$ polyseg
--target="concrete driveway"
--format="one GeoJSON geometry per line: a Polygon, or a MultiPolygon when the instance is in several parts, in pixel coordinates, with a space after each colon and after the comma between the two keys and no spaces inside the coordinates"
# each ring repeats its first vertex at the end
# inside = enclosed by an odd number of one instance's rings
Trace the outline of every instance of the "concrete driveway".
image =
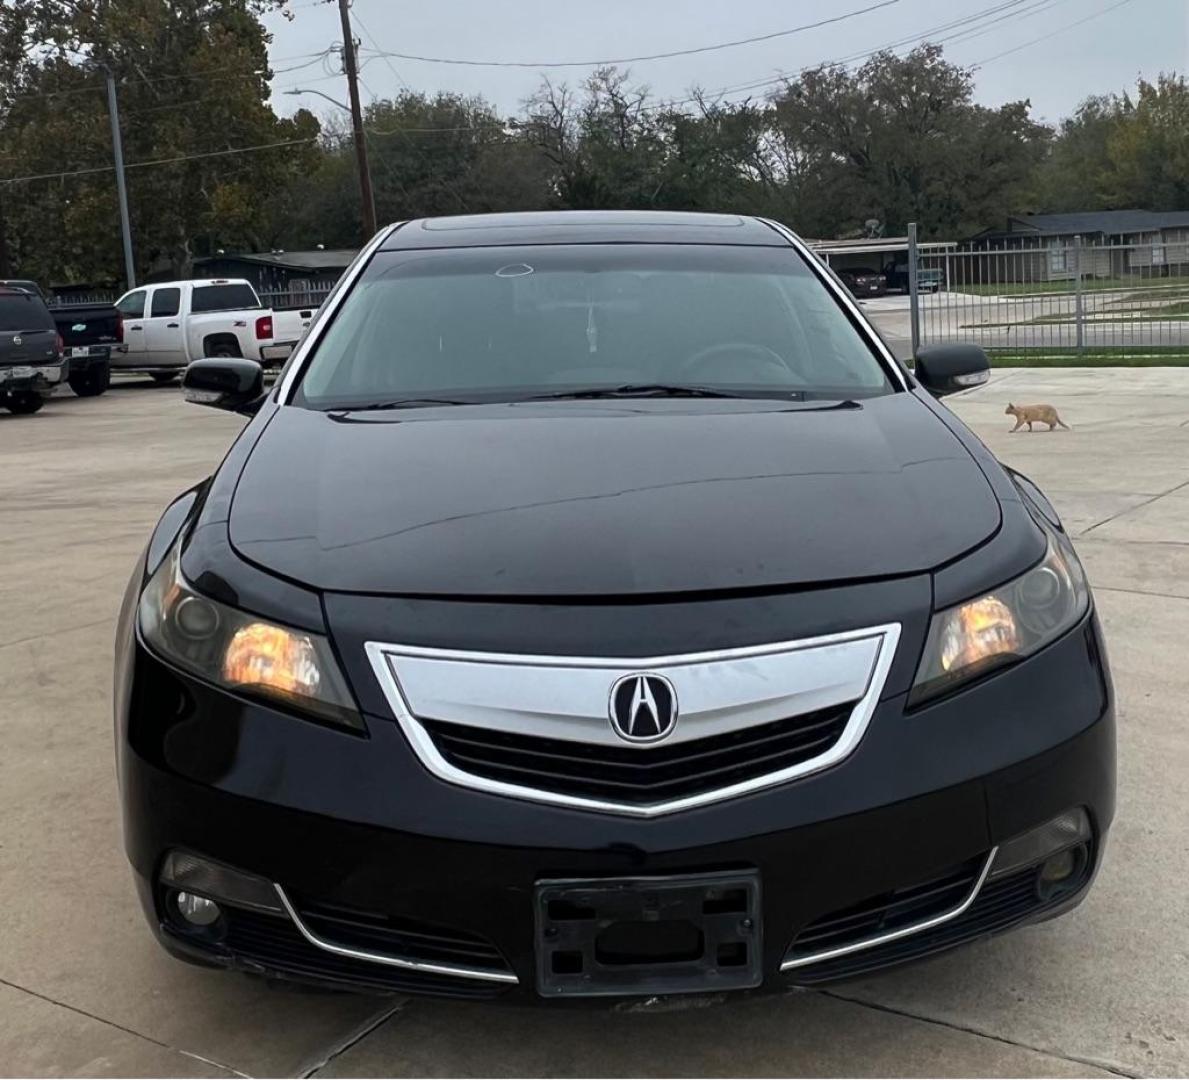
{"type": "Polygon", "coordinates": [[[1189,667],[1183,655],[1189,636],[1189,369],[997,371],[991,384],[952,402],[1001,457],[1042,483],[1079,539],[1106,627],[1119,695],[1119,810],[1103,871],[1089,900],[1073,915],[904,970],[830,990],[737,1000],[687,999],[626,1008],[528,1009],[273,990],[247,978],[186,967],[161,953],[143,926],[121,850],[110,735],[110,653],[114,617],[129,568],[165,501],[215,466],[239,426],[235,419],[182,404],[177,389],[123,384],[97,400],[63,397],[32,418],[0,417],[0,908],[0,1073],[12,1075],[883,1075],[1168,1075],[1189,1073],[1189,667]],[[1007,400],[1057,404],[1073,431],[1008,435],[1007,400]]]}

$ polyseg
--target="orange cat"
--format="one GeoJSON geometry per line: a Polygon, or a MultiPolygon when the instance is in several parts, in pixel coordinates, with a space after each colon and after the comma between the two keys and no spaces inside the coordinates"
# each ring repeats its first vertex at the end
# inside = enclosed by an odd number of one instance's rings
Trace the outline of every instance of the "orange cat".
{"type": "Polygon", "coordinates": [[[1009,403],[1004,413],[1016,417],[1016,425],[1011,431],[1018,431],[1024,424],[1028,425],[1029,432],[1033,430],[1033,423],[1047,423],[1051,432],[1057,425],[1069,431],[1069,426],[1062,421],[1054,407],[1046,404],[1016,406],[1009,403]]]}

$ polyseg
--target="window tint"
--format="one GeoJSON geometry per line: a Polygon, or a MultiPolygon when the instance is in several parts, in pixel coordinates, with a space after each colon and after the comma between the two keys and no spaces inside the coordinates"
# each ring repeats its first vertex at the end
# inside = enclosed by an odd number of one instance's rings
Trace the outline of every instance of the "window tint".
{"type": "Polygon", "coordinates": [[[28,293],[18,292],[0,293],[0,331],[43,331],[56,329],[53,319],[41,298],[28,293]]]}
{"type": "Polygon", "coordinates": [[[158,288],[152,293],[151,308],[151,317],[159,317],[176,316],[179,312],[181,289],[172,287],[170,288],[158,288]]]}
{"type": "Polygon", "coordinates": [[[129,318],[139,318],[144,316],[146,292],[141,289],[122,298],[116,305],[122,315],[129,318]]]}
{"type": "Polygon", "coordinates": [[[301,383],[300,401],[319,408],[439,396],[457,400],[509,400],[576,389],[610,389],[632,383],[707,387],[744,396],[798,398],[851,398],[891,392],[889,378],[869,345],[830,292],[794,251],[782,246],[590,245],[377,253],[362,281],[353,289],[315,353],[301,383]]]}
{"type": "Polygon", "coordinates": [[[194,286],[191,300],[191,311],[195,313],[231,310],[256,309],[262,307],[252,287],[245,283],[238,284],[194,286]]]}

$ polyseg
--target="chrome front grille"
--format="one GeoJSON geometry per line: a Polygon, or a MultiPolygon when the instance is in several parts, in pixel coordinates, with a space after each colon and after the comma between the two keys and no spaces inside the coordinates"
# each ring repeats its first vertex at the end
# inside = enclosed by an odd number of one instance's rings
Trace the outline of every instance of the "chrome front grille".
{"type": "Polygon", "coordinates": [[[637,748],[632,746],[616,747],[520,735],[428,720],[422,722],[443,757],[456,767],[477,776],[574,795],[646,805],[705,792],[802,763],[827,751],[842,735],[854,703],[682,743],[637,748]]]}
{"type": "Polygon", "coordinates": [[[859,744],[880,695],[899,639],[898,623],[825,637],[697,654],[628,659],[476,653],[368,642],[368,656],[395,716],[422,763],[442,780],[496,794],[632,816],[651,816],[683,810],[784,783],[841,761],[859,744]],[[612,721],[612,690],[619,681],[638,675],[656,676],[673,688],[675,721],[660,739],[632,743],[612,721]]]}

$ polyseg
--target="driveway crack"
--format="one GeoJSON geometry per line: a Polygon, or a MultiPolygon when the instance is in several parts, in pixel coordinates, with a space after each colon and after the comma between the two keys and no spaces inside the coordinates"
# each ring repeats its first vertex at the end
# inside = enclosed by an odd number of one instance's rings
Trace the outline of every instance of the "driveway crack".
{"type": "Polygon", "coordinates": [[[1120,1077],[1133,1078],[1142,1077],[1143,1073],[1128,1071],[1118,1064],[1071,1054],[1062,1051],[1036,1046],[971,1026],[922,1015],[906,1010],[846,995],[833,990],[818,990],[809,991],[820,995],[886,1013],[990,1040],[1020,1049],[1042,1054],[1080,1065],[1092,1067],[1120,1077]]]}
{"type": "Polygon", "coordinates": [[[36,998],[132,1036],[168,1051],[193,1059],[241,1078],[248,1080],[248,1075],[226,1064],[174,1046],[78,1007],[0,977],[0,984],[9,988],[36,998]]]}
{"type": "Polygon", "coordinates": [[[1096,529],[1112,522],[1130,513],[1151,505],[1160,499],[1184,488],[1189,485],[1189,480],[1186,480],[1165,491],[1159,493],[1134,506],[1125,508],[1110,516],[1088,527],[1079,534],[1079,538],[1087,536],[1096,529]]]}
{"type": "Polygon", "coordinates": [[[400,998],[392,1005],[364,1021],[341,1039],[337,1041],[318,1059],[302,1067],[296,1074],[302,1080],[314,1077],[332,1061],[365,1038],[404,1008],[409,998],[400,998]]]}

